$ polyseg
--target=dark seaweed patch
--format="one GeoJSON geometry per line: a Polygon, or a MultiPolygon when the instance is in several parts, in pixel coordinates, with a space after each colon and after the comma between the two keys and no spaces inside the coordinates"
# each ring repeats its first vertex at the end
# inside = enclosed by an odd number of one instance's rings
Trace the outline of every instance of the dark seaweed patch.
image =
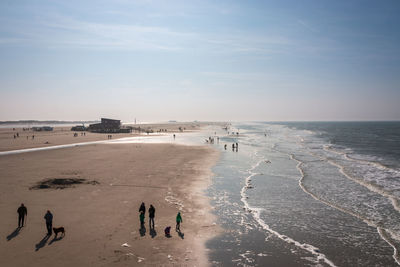
{"type": "Polygon", "coordinates": [[[75,185],[83,184],[87,184],[96,185],[100,183],[94,180],[89,181],[85,179],[81,178],[48,178],[50,179],[45,179],[39,182],[35,185],[29,188],[32,189],[36,189],[34,190],[41,189],[61,189],[75,187],[75,185]]]}

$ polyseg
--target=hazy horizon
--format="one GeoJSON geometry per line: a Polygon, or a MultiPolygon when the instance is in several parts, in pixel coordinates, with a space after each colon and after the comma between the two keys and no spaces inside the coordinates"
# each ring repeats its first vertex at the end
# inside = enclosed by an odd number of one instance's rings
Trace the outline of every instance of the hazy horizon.
{"type": "Polygon", "coordinates": [[[0,121],[21,120],[98,120],[102,117],[120,119],[125,122],[143,122],[176,120],[182,121],[400,121],[400,30],[400,1],[390,1],[258,1],[249,2],[233,1],[153,1],[149,0],[127,1],[100,1],[1,1],[0,6],[0,121]]]}

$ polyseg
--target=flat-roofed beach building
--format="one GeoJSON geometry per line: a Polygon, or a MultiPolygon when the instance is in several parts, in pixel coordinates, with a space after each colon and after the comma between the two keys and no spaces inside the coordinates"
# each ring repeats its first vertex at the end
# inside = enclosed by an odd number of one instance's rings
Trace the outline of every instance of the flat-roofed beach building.
{"type": "Polygon", "coordinates": [[[131,129],[127,128],[121,128],[121,121],[119,120],[109,119],[105,118],[101,118],[101,123],[91,124],[89,125],[88,130],[88,131],[92,132],[105,133],[119,133],[123,132],[127,133],[131,132],[131,129]]]}

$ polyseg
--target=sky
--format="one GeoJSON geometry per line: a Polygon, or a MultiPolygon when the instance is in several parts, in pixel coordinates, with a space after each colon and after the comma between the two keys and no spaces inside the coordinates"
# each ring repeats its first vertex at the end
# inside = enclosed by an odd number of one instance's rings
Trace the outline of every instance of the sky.
{"type": "Polygon", "coordinates": [[[400,0],[372,1],[367,0],[235,1],[198,1],[106,0],[80,1],[1,0],[0,5],[0,120],[95,120],[103,117],[142,122],[175,120],[182,121],[263,121],[400,120],[400,0]]]}

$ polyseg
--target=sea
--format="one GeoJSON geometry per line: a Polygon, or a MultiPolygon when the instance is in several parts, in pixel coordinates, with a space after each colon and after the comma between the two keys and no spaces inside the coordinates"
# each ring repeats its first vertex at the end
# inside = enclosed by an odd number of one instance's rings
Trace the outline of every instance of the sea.
{"type": "Polygon", "coordinates": [[[224,229],[223,234],[206,242],[212,266],[400,266],[400,122],[286,122],[282,123],[260,122],[247,123],[233,123],[229,128],[212,133],[215,137],[212,145],[221,151],[221,156],[213,171],[214,175],[212,184],[206,192],[210,197],[217,223],[224,229]],[[232,149],[232,144],[238,143],[238,149],[232,149]]]}

